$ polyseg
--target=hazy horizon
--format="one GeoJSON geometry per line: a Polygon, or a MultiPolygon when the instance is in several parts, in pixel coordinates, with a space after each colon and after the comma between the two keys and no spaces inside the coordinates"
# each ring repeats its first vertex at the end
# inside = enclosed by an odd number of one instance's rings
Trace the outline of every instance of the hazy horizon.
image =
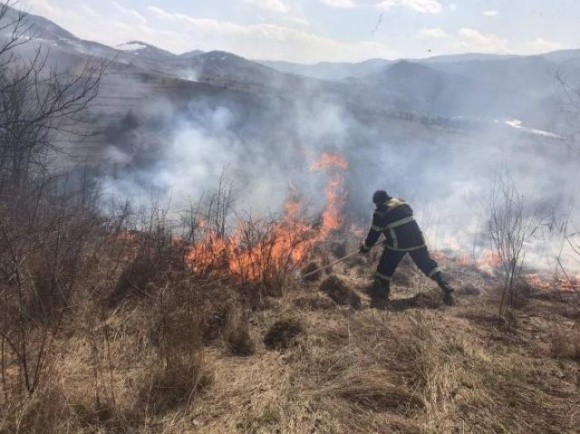
{"type": "Polygon", "coordinates": [[[141,41],[174,53],[181,53],[195,50],[210,51],[227,51],[251,59],[284,61],[309,64],[323,62],[356,62],[378,58],[391,59],[413,59],[444,55],[479,53],[490,54],[530,55],[580,47],[580,39],[574,31],[580,15],[580,3],[569,0],[555,2],[517,0],[507,4],[498,0],[489,0],[470,5],[438,0],[218,0],[210,3],[197,0],[185,2],[152,0],[146,3],[135,0],[102,1],[92,0],[81,2],[69,0],[24,0],[17,3],[18,7],[48,19],[81,38],[115,46],[130,41],[141,41]]]}

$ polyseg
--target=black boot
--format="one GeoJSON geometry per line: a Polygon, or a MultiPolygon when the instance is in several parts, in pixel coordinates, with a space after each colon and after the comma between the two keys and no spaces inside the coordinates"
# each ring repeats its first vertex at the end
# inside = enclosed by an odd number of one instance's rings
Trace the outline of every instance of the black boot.
{"type": "Polygon", "coordinates": [[[383,310],[387,308],[390,292],[390,285],[389,281],[384,280],[376,278],[374,281],[369,292],[371,299],[370,307],[378,309],[383,310]]]}
{"type": "Polygon", "coordinates": [[[452,294],[454,290],[447,281],[441,272],[438,272],[433,275],[433,279],[438,285],[444,294],[443,298],[443,302],[447,305],[451,306],[454,305],[455,301],[452,294]]]}

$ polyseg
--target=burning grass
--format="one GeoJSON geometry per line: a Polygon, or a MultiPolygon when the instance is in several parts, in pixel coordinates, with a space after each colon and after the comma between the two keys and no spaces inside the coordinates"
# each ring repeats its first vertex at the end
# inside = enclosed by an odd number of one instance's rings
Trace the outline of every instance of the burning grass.
{"type": "MultiPolygon", "coordinates": [[[[248,219],[238,220],[232,234],[225,229],[225,210],[217,209],[218,224],[208,223],[216,220],[216,211],[210,208],[208,215],[193,219],[191,231],[191,246],[184,258],[196,274],[232,276],[241,282],[261,282],[266,285],[284,286],[286,280],[303,266],[311,256],[314,249],[318,244],[328,239],[331,233],[343,227],[342,211],[346,198],[346,192],[344,188],[344,171],[349,167],[343,156],[326,153],[312,166],[312,170],[326,170],[330,173],[326,194],[327,203],[321,217],[321,224],[317,227],[307,220],[296,191],[289,197],[284,206],[284,214],[280,219],[260,220],[248,219]]],[[[224,194],[219,191],[217,203],[224,194]]]]}

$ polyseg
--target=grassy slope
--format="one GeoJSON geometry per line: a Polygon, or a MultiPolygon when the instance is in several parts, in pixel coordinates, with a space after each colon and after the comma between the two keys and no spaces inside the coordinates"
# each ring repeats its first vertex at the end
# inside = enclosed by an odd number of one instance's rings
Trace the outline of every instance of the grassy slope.
{"type": "MultiPolygon", "coordinates": [[[[410,269],[402,269],[393,296],[398,311],[379,311],[367,308],[368,302],[364,295],[362,311],[334,305],[313,283],[299,286],[282,297],[257,300],[251,313],[233,320],[191,360],[188,348],[197,348],[196,335],[188,335],[187,311],[168,300],[176,319],[178,340],[170,341],[171,327],[164,329],[158,301],[151,299],[133,299],[117,308],[97,315],[89,305],[69,317],[50,361],[50,381],[26,406],[14,411],[12,422],[0,420],[0,432],[9,432],[17,426],[24,432],[138,432],[242,432],[247,433],[440,432],[573,433],[579,421],[578,330],[568,305],[556,300],[529,299],[517,312],[515,330],[509,331],[495,319],[498,301],[491,284],[476,273],[468,274],[455,270],[462,283],[486,291],[480,296],[460,296],[458,306],[432,308],[441,303],[430,282],[410,269]],[[270,351],[262,343],[268,328],[280,318],[296,318],[305,330],[286,351],[270,351]],[[231,354],[231,335],[246,329],[250,335],[241,338],[255,345],[254,353],[244,358],[231,354]],[[403,300],[424,293],[431,308],[407,307],[403,300]],[[166,358],[158,358],[161,334],[171,347],[166,358]],[[174,356],[180,344],[188,356],[174,356]],[[168,366],[175,372],[160,374],[161,365],[168,366]],[[167,382],[167,375],[178,377],[167,382]]],[[[333,271],[362,295],[369,268],[361,265],[333,271]]],[[[232,305],[236,290],[212,286],[216,306],[232,305]]],[[[183,300],[177,290],[176,301],[183,300]]]]}

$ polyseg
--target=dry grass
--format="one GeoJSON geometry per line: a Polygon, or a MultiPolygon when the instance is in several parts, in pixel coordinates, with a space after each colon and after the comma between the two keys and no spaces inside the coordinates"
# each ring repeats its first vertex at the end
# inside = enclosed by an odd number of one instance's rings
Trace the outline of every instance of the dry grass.
{"type": "Polygon", "coordinates": [[[320,284],[320,291],[328,295],[337,305],[346,306],[350,306],[354,309],[361,309],[361,300],[359,295],[343,282],[340,278],[335,275],[331,275],[320,284]]]}
{"type": "Polygon", "coordinates": [[[431,282],[405,268],[392,290],[392,308],[384,312],[368,308],[370,300],[362,294],[371,273],[364,264],[337,265],[324,293],[316,282],[297,282],[283,289],[283,297],[268,298],[259,287],[194,275],[182,266],[179,249],[160,237],[138,239],[138,244],[116,243],[98,251],[96,241],[88,244],[97,254],[83,254],[76,289],[69,294],[70,304],[55,335],[38,388],[30,395],[20,385],[18,360],[4,347],[2,360],[0,433],[43,432],[286,433],[438,433],[443,432],[574,433],[579,421],[578,362],[579,340],[577,322],[560,299],[528,298],[513,313],[515,326],[508,330],[496,317],[499,299],[493,282],[463,277],[456,307],[441,306],[441,295],[431,282]],[[329,299],[338,287],[340,305],[329,299]],[[358,310],[350,308],[355,294],[358,310]]]}
{"type": "Polygon", "coordinates": [[[277,321],[269,328],[264,338],[264,345],[271,350],[283,350],[289,348],[292,344],[296,342],[296,338],[305,332],[301,322],[293,318],[288,318],[288,319],[277,321]]]}
{"type": "Polygon", "coordinates": [[[580,330],[577,325],[573,328],[565,327],[557,324],[550,332],[550,342],[551,352],[554,357],[561,358],[569,358],[580,362],[580,330]]]}

